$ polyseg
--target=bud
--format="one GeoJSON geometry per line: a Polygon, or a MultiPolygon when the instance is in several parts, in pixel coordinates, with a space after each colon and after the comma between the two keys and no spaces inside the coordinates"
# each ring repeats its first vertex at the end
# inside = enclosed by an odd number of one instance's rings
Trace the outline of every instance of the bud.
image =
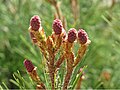
{"type": "Polygon", "coordinates": [[[81,68],[80,67],[79,72],[83,72],[83,68],[81,68]]]}
{"type": "Polygon", "coordinates": [[[68,42],[72,43],[76,40],[77,36],[77,32],[76,29],[72,28],[68,31],[68,42]]]}
{"type": "Polygon", "coordinates": [[[88,39],[88,35],[87,34],[83,29],[79,29],[78,34],[78,39],[80,43],[81,44],[85,44],[86,43],[88,39]]]}
{"type": "Polygon", "coordinates": [[[32,17],[30,21],[30,25],[32,30],[37,31],[38,31],[41,25],[41,22],[39,16],[36,15],[32,17]]]}
{"type": "Polygon", "coordinates": [[[30,60],[25,59],[24,61],[24,65],[26,68],[28,72],[32,72],[34,68],[34,66],[30,60]]]}
{"type": "Polygon", "coordinates": [[[86,74],[83,72],[83,68],[80,68],[78,72],[79,73],[77,74],[82,73],[82,76],[86,74]]]}
{"type": "Polygon", "coordinates": [[[57,36],[58,35],[61,34],[63,26],[61,20],[57,19],[56,18],[53,22],[52,29],[53,27],[53,30],[57,36]]]}

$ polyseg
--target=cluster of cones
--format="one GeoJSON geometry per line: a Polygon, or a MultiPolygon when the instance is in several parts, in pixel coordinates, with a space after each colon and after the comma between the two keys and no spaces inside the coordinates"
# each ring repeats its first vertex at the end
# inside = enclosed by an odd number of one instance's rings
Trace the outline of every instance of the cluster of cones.
{"type": "MultiPolygon", "coordinates": [[[[41,21],[39,17],[39,16],[36,15],[32,17],[30,21],[30,25],[29,30],[31,38],[34,44],[36,44],[40,49],[46,60],[47,68],[48,66],[49,76],[50,76],[52,89],[55,89],[55,76],[57,71],[60,67],[64,60],[66,60],[66,73],[63,84],[63,90],[67,89],[69,84],[70,78],[72,74],[73,70],[80,61],[84,55],[87,48],[90,43],[90,41],[87,34],[83,29],[79,29],[78,32],[75,28],[71,28],[67,34],[65,30],[63,27],[61,20],[57,19],[56,18],[53,22],[52,29],[53,31],[51,35],[47,37],[46,36],[43,27],[41,25],[41,21]],[[74,46],[75,41],[77,41],[80,46],[77,53],[76,58],[73,52],[74,46]],[[56,55],[59,51],[60,53],[59,59],[55,60],[56,55]]],[[[37,74],[36,69],[30,60],[25,59],[24,64],[28,72],[33,80],[37,82],[37,89],[46,89],[45,85],[44,85],[40,79],[37,74]]]]}

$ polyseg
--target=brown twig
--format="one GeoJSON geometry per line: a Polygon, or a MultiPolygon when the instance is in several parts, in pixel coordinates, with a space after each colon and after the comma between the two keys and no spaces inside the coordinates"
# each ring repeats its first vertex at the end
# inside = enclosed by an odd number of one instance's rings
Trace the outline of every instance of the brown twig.
{"type": "Polygon", "coordinates": [[[42,53],[46,59],[47,60],[48,60],[47,56],[46,47],[46,36],[45,36],[43,28],[39,28],[41,29],[38,31],[34,31],[30,29],[32,28],[29,28],[30,35],[33,42],[35,44],[39,47],[42,53]]]}
{"type": "Polygon", "coordinates": [[[52,5],[53,5],[56,11],[56,14],[55,12],[54,17],[60,19],[61,20],[63,24],[63,27],[65,30],[67,25],[65,17],[63,16],[61,11],[60,8],[60,3],[59,3],[55,0],[45,0],[48,2],[52,5]]]}
{"type": "Polygon", "coordinates": [[[113,8],[116,2],[116,0],[112,0],[112,4],[111,4],[110,8],[113,8]]]}
{"type": "Polygon", "coordinates": [[[64,54],[66,61],[67,59],[67,73],[66,73],[63,85],[63,90],[67,89],[68,83],[69,85],[70,78],[72,74],[73,68],[73,66],[72,66],[74,62],[74,54],[72,52],[73,43],[70,43],[67,41],[63,43],[65,44],[63,45],[65,50],[65,56],[64,54]]]}
{"type": "Polygon", "coordinates": [[[78,54],[73,65],[74,68],[80,61],[85,53],[85,52],[87,48],[87,47],[88,46],[85,45],[81,46],[82,47],[78,50],[78,54]]]}
{"type": "Polygon", "coordinates": [[[71,6],[72,11],[75,22],[79,17],[79,5],[77,0],[70,0],[71,6]]]}
{"type": "Polygon", "coordinates": [[[39,88],[43,89],[44,90],[45,90],[45,86],[41,81],[38,75],[36,69],[38,68],[36,67],[31,71],[33,72],[29,72],[29,74],[33,80],[37,83],[38,86],[39,84],[39,88]]]}
{"type": "Polygon", "coordinates": [[[54,45],[52,38],[49,36],[46,41],[47,46],[47,50],[49,54],[48,62],[49,60],[48,67],[49,73],[51,80],[52,85],[52,89],[54,89],[54,76],[55,72],[54,63],[55,55],[53,49],[53,43],[54,45]]]}
{"type": "Polygon", "coordinates": [[[88,46],[91,42],[89,39],[86,43],[86,44],[81,45],[81,46],[78,51],[78,53],[75,59],[73,66],[74,67],[78,64],[84,55],[88,46]]]}
{"type": "Polygon", "coordinates": [[[55,67],[56,69],[59,68],[62,63],[63,63],[64,59],[65,59],[64,54],[62,54],[59,59],[55,62],[55,67]]]}
{"type": "Polygon", "coordinates": [[[72,52],[68,52],[70,53],[66,53],[67,61],[67,72],[65,76],[63,87],[63,90],[66,90],[70,80],[71,74],[72,76],[73,67],[72,67],[74,60],[74,56],[72,52]]]}

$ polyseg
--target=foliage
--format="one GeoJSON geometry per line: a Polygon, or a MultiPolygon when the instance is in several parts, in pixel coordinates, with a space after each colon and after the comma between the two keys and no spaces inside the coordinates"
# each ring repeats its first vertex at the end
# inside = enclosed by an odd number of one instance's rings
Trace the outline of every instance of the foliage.
{"type": "MultiPolygon", "coordinates": [[[[79,1],[80,11],[80,17],[75,23],[74,21],[71,9],[69,0],[60,0],[58,1],[62,1],[61,8],[62,13],[66,17],[68,29],[71,27],[84,28],[87,32],[92,42],[87,53],[78,67],[83,67],[84,65],[88,65],[88,67],[85,71],[85,75],[86,79],[82,81],[82,86],[81,88],[89,89],[94,88],[102,88],[106,89],[111,88],[116,88],[116,89],[120,88],[120,76],[119,78],[120,71],[119,73],[120,63],[119,61],[120,57],[120,53],[119,49],[120,45],[120,12],[119,8],[120,6],[120,1],[116,0],[117,2],[113,7],[105,6],[108,4],[104,4],[101,0],[88,0],[90,1],[82,0],[77,0],[79,1]],[[110,75],[110,78],[106,80],[106,74],[109,78],[110,75]],[[107,74],[104,73],[107,72],[107,74]]],[[[8,88],[19,88],[12,85],[8,82],[11,77],[12,79],[12,74],[18,70],[20,70],[21,74],[26,77],[26,82],[30,82],[24,68],[23,63],[24,58],[26,58],[31,59],[34,64],[39,68],[39,74],[42,78],[42,80],[45,80],[45,74],[47,73],[40,73],[42,71],[44,72],[43,68],[44,66],[40,63],[43,63],[42,59],[42,56],[37,47],[32,44],[29,38],[28,32],[27,30],[31,16],[38,14],[42,19],[43,25],[46,31],[47,36],[48,35],[52,32],[50,28],[51,28],[52,22],[54,18],[54,8],[48,3],[43,0],[1,0],[0,3],[0,41],[1,39],[0,48],[0,82],[1,86],[3,81],[7,84],[8,88]],[[39,61],[39,63],[36,62],[39,61]]],[[[73,76],[72,75],[73,81],[76,75],[75,76],[77,70],[75,70],[73,76]]],[[[76,46],[75,51],[79,48],[76,46]]],[[[46,85],[47,83],[49,87],[49,85],[46,80],[46,85]]],[[[72,79],[71,82],[73,82],[72,79]]]]}

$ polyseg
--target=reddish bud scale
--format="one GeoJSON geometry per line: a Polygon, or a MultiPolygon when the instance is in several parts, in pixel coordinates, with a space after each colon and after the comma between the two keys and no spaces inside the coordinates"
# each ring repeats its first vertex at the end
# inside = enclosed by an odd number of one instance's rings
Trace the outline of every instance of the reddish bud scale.
{"type": "Polygon", "coordinates": [[[63,26],[61,20],[57,19],[56,18],[53,22],[52,29],[53,27],[53,31],[54,31],[56,35],[58,35],[62,33],[62,30],[63,26]]]}
{"type": "Polygon", "coordinates": [[[83,29],[79,29],[78,34],[78,39],[80,43],[81,44],[85,44],[86,43],[88,39],[88,35],[87,34],[83,29]]]}
{"type": "Polygon", "coordinates": [[[41,22],[39,16],[36,15],[32,17],[30,21],[30,25],[32,30],[37,31],[38,31],[41,25],[41,22]]]}
{"type": "Polygon", "coordinates": [[[77,36],[77,32],[76,29],[72,28],[71,28],[68,33],[68,40],[71,44],[72,43],[76,40],[77,36]]]}
{"type": "Polygon", "coordinates": [[[34,66],[30,60],[25,59],[24,61],[24,65],[26,68],[28,72],[32,72],[34,68],[34,66]]]}

